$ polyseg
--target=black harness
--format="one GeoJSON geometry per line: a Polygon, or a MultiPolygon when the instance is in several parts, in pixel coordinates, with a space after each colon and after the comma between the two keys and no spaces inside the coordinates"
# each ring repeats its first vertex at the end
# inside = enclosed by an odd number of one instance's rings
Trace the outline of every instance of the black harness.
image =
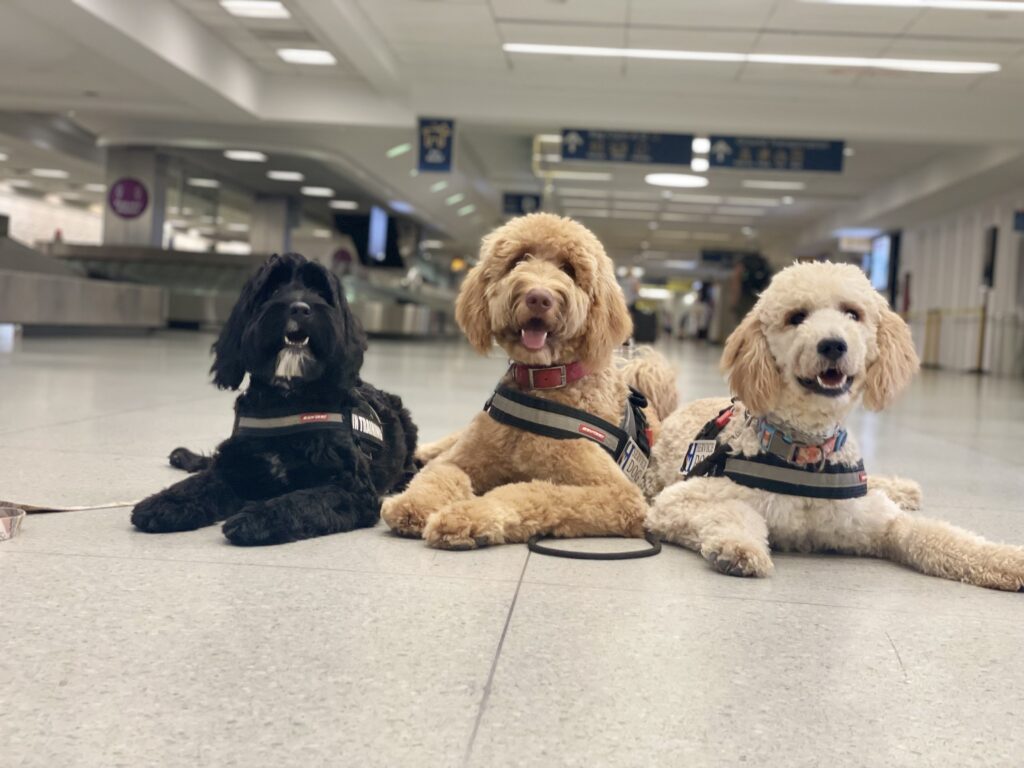
{"type": "Polygon", "coordinates": [[[863,497],[867,492],[867,477],[862,459],[854,465],[835,464],[822,461],[817,464],[796,464],[779,457],[779,451],[764,451],[754,456],[742,456],[734,453],[731,446],[718,438],[732,417],[733,405],[705,425],[695,441],[690,444],[681,471],[685,480],[695,477],[725,477],[740,485],[784,495],[839,500],[863,497]]]}
{"type": "MultiPolygon", "coordinates": [[[[558,403],[531,396],[513,388],[499,386],[483,407],[490,417],[502,424],[554,439],[587,439],[597,444],[609,454],[624,473],[635,483],[639,483],[649,463],[651,448],[646,418],[641,410],[648,405],[645,396],[631,387],[621,424],[617,426],[587,412],[558,403]]],[[[538,534],[530,538],[527,543],[529,549],[535,553],[577,559],[604,560],[636,559],[656,555],[661,551],[661,543],[649,532],[644,536],[649,545],[647,548],[622,552],[584,552],[557,548],[540,544],[542,536],[538,534]]]]}
{"type": "Polygon", "coordinates": [[[368,402],[356,394],[356,404],[349,408],[331,412],[298,412],[291,411],[257,417],[236,413],[232,436],[255,437],[276,437],[312,431],[350,430],[357,443],[364,447],[373,446],[385,448],[383,426],[377,413],[368,402]]]}

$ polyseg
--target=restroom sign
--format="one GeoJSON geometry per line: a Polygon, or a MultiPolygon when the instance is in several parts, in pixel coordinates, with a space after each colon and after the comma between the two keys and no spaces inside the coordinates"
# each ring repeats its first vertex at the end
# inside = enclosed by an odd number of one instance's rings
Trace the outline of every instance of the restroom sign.
{"type": "Polygon", "coordinates": [[[749,170],[827,172],[842,172],[845,146],[844,141],[786,138],[721,136],[712,135],[710,139],[709,161],[711,167],[731,168],[749,170]]]}
{"type": "Polygon", "coordinates": [[[455,126],[454,119],[440,118],[419,118],[419,158],[418,169],[422,172],[451,172],[455,126]]]}
{"type": "Polygon", "coordinates": [[[137,178],[126,177],[118,180],[111,185],[108,194],[108,205],[115,215],[124,219],[134,219],[139,217],[147,210],[149,201],[147,187],[137,178]]]}

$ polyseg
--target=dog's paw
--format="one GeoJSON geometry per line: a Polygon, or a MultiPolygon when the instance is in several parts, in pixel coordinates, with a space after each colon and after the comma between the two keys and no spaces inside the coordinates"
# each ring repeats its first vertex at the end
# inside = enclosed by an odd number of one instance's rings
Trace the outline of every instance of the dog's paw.
{"type": "Polygon", "coordinates": [[[404,493],[399,495],[384,499],[381,509],[381,517],[393,532],[401,536],[413,538],[420,538],[426,524],[426,515],[412,499],[404,493]]]}
{"type": "Polygon", "coordinates": [[[500,519],[499,510],[490,508],[478,498],[454,503],[430,516],[423,531],[423,537],[431,547],[454,550],[465,550],[504,543],[506,539],[506,533],[500,519]]]}
{"type": "Polygon", "coordinates": [[[282,543],[293,539],[276,524],[272,515],[267,514],[267,510],[260,505],[248,504],[236,514],[226,520],[222,527],[222,531],[226,538],[233,544],[241,546],[258,546],[282,543]]]}
{"type": "Polygon", "coordinates": [[[201,526],[202,522],[196,522],[194,511],[189,509],[187,504],[177,503],[158,495],[146,499],[139,503],[132,511],[130,520],[133,526],[138,530],[149,533],[166,533],[193,530],[201,526]]]}
{"type": "Polygon", "coordinates": [[[716,570],[727,575],[747,577],[765,577],[771,574],[774,568],[770,555],[765,547],[744,542],[719,542],[712,546],[706,545],[701,548],[701,554],[716,570]]]}
{"type": "Polygon", "coordinates": [[[1024,592],[1024,547],[1011,546],[1000,544],[990,544],[985,549],[982,556],[975,561],[963,581],[978,586],[997,590],[1015,592],[1024,592]]]}
{"type": "Polygon", "coordinates": [[[917,482],[900,478],[896,478],[892,486],[887,492],[893,502],[895,502],[903,511],[912,512],[918,511],[922,508],[923,500],[923,492],[921,487],[917,482]]]}

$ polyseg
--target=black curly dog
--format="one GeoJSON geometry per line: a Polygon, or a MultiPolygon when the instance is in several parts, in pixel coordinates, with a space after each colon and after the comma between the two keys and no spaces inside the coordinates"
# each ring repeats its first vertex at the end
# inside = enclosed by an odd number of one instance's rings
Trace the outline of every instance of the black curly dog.
{"type": "Polygon", "coordinates": [[[220,444],[211,458],[178,447],[170,456],[172,465],[198,473],[140,502],[131,513],[132,525],[145,532],[189,531],[224,520],[223,533],[233,543],[241,545],[274,544],[373,526],[379,518],[381,496],[403,489],[416,471],[414,463],[417,430],[400,399],[359,380],[366,343],[365,333],[348,307],[341,284],[334,275],[298,254],[271,257],[249,280],[214,346],[213,381],[220,388],[238,389],[248,372],[249,386],[235,401],[236,425],[233,435],[220,444]]]}

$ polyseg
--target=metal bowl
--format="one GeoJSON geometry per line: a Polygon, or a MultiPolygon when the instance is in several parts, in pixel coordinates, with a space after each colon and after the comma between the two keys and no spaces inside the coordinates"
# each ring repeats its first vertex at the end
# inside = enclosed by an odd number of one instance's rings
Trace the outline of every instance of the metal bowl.
{"type": "Polygon", "coordinates": [[[0,506],[0,541],[4,541],[13,538],[18,534],[22,523],[26,515],[25,510],[16,507],[8,506],[0,506]]]}

